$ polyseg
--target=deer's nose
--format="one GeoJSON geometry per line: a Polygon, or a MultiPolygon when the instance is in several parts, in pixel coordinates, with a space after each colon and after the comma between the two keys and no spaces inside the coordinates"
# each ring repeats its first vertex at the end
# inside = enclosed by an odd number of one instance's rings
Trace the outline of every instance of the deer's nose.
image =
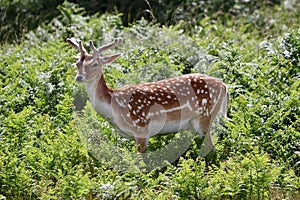
{"type": "Polygon", "coordinates": [[[82,75],[77,75],[76,77],[76,81],[82,81],[83,77],[82,75]]]}

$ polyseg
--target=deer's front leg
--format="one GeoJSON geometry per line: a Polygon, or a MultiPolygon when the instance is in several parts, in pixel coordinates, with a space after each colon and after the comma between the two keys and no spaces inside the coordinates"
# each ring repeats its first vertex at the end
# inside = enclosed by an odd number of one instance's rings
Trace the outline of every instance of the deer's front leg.
{"type": "Polygon", "coordinates": [[[138,151],[139,153],[143,153],[147,148],[148,142],[148,138],[143,137],[141,138],[136,137],[136,139],[135,137],[136,143],[138,147],[138,151]]]}

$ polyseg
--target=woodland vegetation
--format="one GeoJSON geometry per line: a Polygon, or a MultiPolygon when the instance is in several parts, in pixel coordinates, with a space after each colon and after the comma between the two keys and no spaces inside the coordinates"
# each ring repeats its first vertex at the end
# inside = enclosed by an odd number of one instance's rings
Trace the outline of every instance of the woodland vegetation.
{"type": "MultiPolygon", "coordinates": [[[[300,50],[300,0],[268,0],[257,1],[235,0],[183,0],[167,1],[163,0],[103,1],[53,1],[31,0],[18,1],[2,0],[0,4],[0,53],[0,199],[300,199],[300,50]],[[91,39],[98,46],[110,42],[117,37],[123,37],[125,42],[109,53],[123,53],[122,57],[104,67],[105,76],[110,87],[118,88],[127,84],[154,81],[189,73],[204,73],[221,79],[229,85],[230,101],[227,120],[223,120],[222,125],[215,125],[212,130],[217,150],[215,164],[207,165],[201,157],[195,140],[182,157],[171,163],[166,163],[161,167],[151,167],[135,154],[136,148],[133,141],[122,138],[107,121],[95,113],[87,99],[84,86],[75,83],[76,68],[74,64],[77,52],[66,43],[66,37],[74,37],[83,40],[86,47],[91,39]]],[[[151,138],[148,151],[155,152],[176,139],[183,137],[184,132],[172,135],[151,138]]]]}

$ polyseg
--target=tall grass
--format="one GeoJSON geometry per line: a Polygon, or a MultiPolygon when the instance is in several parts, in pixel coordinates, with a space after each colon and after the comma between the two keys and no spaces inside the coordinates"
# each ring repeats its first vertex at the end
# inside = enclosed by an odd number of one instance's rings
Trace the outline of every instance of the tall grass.
{"type": "MultiPolygon", "coordinates": [[[[187,32],[183,31],[187,27],[193,27],[181,22],[172,27],[162,27],[156,23],[140,20],[127,27],[123,27],[121,16],[108,14],[88,16],[84,9],[75,4],[66,2],[58,7],[60,14],[49,22],[41,25],[25,34],[20,44],[6,44],[0,51],[0,199],[200,199],[299,199],[300,180],[299,167],[300,163],[299,100],[300,69],[299,64],[299,43],[300,31],[296,23],[299,19],[299,13],[296,6],[290,9],[283,6],[277,6],[270,8],[262,7],[249,16],[225,20],[212,20],[209,16],[197,21],[197,26],[187,32]],[[142,158],[135,154],[136,148],[133,141],[120,137],[112,126],[104,119],[95,113],[89,104],[83,87],[75,83],[74,78],[76,69],[72,66],[77,52],[66,44],[65,38],[73,36],[79,38],[88,46],[87,42],[91,39],[98,45],[111,41],[115,37],[122,37],[126,40],[123,45],[113,51],[122,52],[123,56],[111,65],[105,66],[104,71],[108,84],[112,87],[118,87],[132,83],[154,81],[191,72],[201,72],[221,78],[229,85],[230,93],[229,120],[224,122],[224,126],[216,126],[212,131],[216,140],[217,156],[215,165],[207,166],[204,160],[198,157],[199,151],[194,141],[185,154],[173,163],[165,163],[162,168],[153,169],[147,172],[150,164],[144,162],[142,158]],[[250,21],[256,16],[263,16],[257,21],[250,21]]],[[[174,140],[169,136],[152,138],[149,152],[155,152],[174,140]]],[[[180,132],[173,137],[180,137],[180,132]]]]}

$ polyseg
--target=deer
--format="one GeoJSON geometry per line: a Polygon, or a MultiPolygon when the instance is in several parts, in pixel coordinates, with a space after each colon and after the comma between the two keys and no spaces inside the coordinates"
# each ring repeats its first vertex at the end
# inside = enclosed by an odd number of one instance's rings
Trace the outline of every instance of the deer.
{"type": "Polygon", "coordinates": [[[226,84],[219,79],[206,75],[198,73],[193,73],[167,79],[154,82],[133,84],[115,89],[108,87],[102,70],[103,65],[110,63],[117,59],[122,54],[116,54],[105,56],[102,55],[103,52],[114,47],[123,42],[123,38],[115,38],[113,42],[103,46],[96,48],[92,40],[89,41],[90,47],[93,53],[88,53],[83,46],[82,41],[74,38],[67,38],[68,43],[81,53],[76,63],[78,70],[75,79],[78,83],[84,83],[88,97],[95,111],[111,123],[116,128],[118,133],[123,137],[135,139],[138,153],[142,153],[146,151],[149,138],[156,135],[176,133],[181,130],[191,130],[198,134],[199,138],[205,137],[204,143],[213,151],[216,151],[209,129],[219,112],[226,117],[229,100],[229,93],[226,84]]]}

